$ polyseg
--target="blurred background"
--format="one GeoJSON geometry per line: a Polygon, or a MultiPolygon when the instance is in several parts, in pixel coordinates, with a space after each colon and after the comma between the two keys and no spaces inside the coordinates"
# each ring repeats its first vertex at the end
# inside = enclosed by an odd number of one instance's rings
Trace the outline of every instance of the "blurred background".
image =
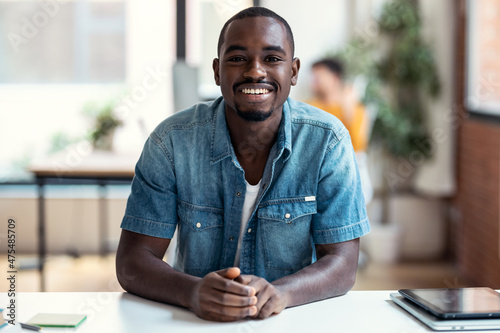
{"type": "MultiPolygon", "coordinates": [[[[481,286],[500,288],[500,60],[500,2],[496,0],[286,0],[44,0],[0,0],[0,266],[5,273],[13,263],[18,272],[18,291],[121,291],[115,277],[114,258],[134,165],[148,135],[162,119],[197,102],[212,100],[221,94],[214,82],[211,64],[216,55],[217,38],[224,22],[239,10],[255,5],[268,7],[287,19],[295,35],[296,55],[302,60],[298,84],[291,92],[292,98],[307,102],[313,100],[318,79],[312,68],[318,60],[333,57],[343,63],[342,87],[364,111],[366,144],[357,154],[362,167],[363,187],[373,231],[363,239],[356,289],[382,289],[481,286]],[[9,229],[16,232],[15,259],[8,257],[9,229]]],[[[7,280],[0,279],[1,291],[7,290],[7,280]]]]}

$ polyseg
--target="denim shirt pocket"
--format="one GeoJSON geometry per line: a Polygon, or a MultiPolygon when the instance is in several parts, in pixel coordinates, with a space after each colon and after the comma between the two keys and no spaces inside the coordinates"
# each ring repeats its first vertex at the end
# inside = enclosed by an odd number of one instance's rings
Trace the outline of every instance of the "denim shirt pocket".
{"type": "Polygon", "coordinates": [[[222,249],[223,233],[223,209],[194,205],[178,200],[178,205],[177,209],[179,218],[178,231],[177,257],[175,267],[188,274],[202,277],[210,272],[218,269],[222,249]]]}
{"type": "Polygon", "coordinates": [[[317,211],[316,201],[306,201],[304,196],[299,198],[292,198],[272,200],[261,203],[258,209],[258,219],[261,230],[262,247],[265,259],[265,265],[270,281],[285,275],[291,274],[308,265],[312,262],[311,225],[312,217],[317,211]]]}

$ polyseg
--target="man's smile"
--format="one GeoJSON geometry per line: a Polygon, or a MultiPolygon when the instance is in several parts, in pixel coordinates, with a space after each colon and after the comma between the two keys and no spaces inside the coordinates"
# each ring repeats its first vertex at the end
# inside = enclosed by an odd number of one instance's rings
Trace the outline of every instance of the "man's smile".
{"type": "Polygon", "coordinates": [[[267,83],[244,83],[237,85],[235,91],[236,95],[238,95],[248,101],[255,102],[262,102],[270,97],[276,90],[273,84],[267,83]]]}
{"type": "Polygon", "coordinates": [[[272,93],[275,90],[271,90],[264,88],[242,88],[244,89],[239,89],[237,92],[239,96],[240,101],[244,101],[252,103],[261,103],[266,101],[271,97],[272,93]]]}
{"type": "Polygon", "coordinates": [[[246,88],[242,89],[242,91],[243,94],[252,95],[258,95],[267,94],[270,92],[269,90],[264,88],[265,89],[254,89],[246,88]]]}

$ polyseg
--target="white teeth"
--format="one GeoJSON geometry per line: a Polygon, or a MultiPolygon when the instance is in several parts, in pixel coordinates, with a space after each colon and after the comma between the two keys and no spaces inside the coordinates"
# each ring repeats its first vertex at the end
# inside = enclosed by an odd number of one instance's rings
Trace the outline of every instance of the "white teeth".
{"type": "Polygon", "coordinates": [[[241,91],[245,94],[256,95],[269,93],[269,90],[267,89],[251,89],[245,88],[241,91]]]}

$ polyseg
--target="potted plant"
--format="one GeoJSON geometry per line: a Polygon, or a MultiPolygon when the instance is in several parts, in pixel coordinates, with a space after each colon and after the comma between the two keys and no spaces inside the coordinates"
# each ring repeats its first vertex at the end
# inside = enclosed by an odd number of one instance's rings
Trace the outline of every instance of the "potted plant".
{"type": "Polygon", "coordinates": [[[108,101],[104,103],[92,102],[87,103],[84,107],[84,114],[91,118],[93,123],[93,127],[88,134],[89,139],[95,149],[100,150],[105,150],[107,151],[112,150],[115,129],[123,125],[123,122],[114,113],[114,109],[116,105],[115,101],[108,101]]]}
{"type": "Polygon", "coordinates": [[[424,115],[425,99],[437,97],[441,90],[436,66],[431,49],[421,38],[421,21],[418,14],[418,2],[414,0],[395,0],[385,4],[377,24],[379,34],[373,38],[355,37],[346,47],[336,54],[346,65],[348,74],[353,77],[362,76],[368,81],[363,101],[365,105],[376,110],[377,115],[374,123],[371,142],[381,148],[383,159],[382,174],[383,178],[380,196],[382,204],[380,222],[375,223],[371,237],[370,255],[379,262],[396,262],[400,230],[389,216],[389,202],[391,193],[409,186],[413,174],[417,166],[412,163],[412,156],[418,155],[419,160],[431,158],[432,150],[424,115]],[[406,163],[403,168],[412,167],[413,172],[401,172],[402,163],[406,163]]]}

